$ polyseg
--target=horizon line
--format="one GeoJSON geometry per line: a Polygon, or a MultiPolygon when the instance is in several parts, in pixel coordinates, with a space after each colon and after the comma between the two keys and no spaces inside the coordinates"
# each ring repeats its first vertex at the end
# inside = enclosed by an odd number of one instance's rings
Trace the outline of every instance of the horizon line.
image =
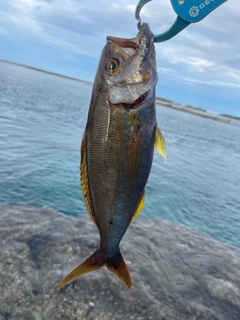
{"type": "MultiPolygon", "coordinates": [[[[180,108],[174,106],[179,104],[170,100],[164,99],[160,97],[156,97],[156,104],[158,104],[164,107],[166,107],[174,109],[179,111],[186,112],[190,113],[194,115],[212,119],[213,120],[215,120],[226,123],[239,126],[239,117],[232,116],[224,114],[212,114],[208,111],[203,109],[201,113],[197,110],[200,109],[195,107],[191,106],[190,107],[195,110],[193,112],[190,111],[188,107],[180,104],[180,108]],[[224,120],[226,121],[221,121],[220,119],[224,120]]],[[[87,84],[93,85],[93,83],[89,81],[84,80],[61,74],[30,66],[15,62],[3,59],[0,59],[0,63],[1,62],[25,68],[52,75],[79,82],[87,84]]]]}
{"type": "Polygon", "coordinates": [[[68,79],[75,81],[81,82],[93,85],[93,83],[89,81],[84,80],[77,78],[76,78],[62,74],[61,74],[54,72],[49,71],[42,69],[30,66],[15,62],[7,60],[1,59],[0,58],[0,62],[6,63],[22,67],[26,68],[40,72],[46,73],[49,74],[56,76],[57,76],[68,79]]]}

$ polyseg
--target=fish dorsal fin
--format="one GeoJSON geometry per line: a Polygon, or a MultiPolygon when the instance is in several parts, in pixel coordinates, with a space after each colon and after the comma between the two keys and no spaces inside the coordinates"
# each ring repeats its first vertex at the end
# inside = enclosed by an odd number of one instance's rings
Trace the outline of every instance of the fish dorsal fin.
{"type": "Polygon", "coordinates": [[[136,209],[133,216],[131,221],[132,221],[136,218],[139,213],[143,208],[144,206],[145,196],[145,192],[143,192],[143,193],[136,209]]]}
{"type": "Polygon", "coordinates": [[[85,201],[88,212],[92,220],[96,225],[96,221],[93,207],[91,197],[89,186],[88,177],[87,165],[86,152],[86,138],[85,134],[84,134],[81,145],[81,159],[80,168],[81,184],[83,196],[85,201]]]}
{"type": "Polygon", "coordinates": [[[156,124],[155,129],[155,140],[154,144],[155,148],[160,155],[164,158],[164,159],[166,163],[166,147],[164,139],[159,127],[158,124],[156,124]]]}

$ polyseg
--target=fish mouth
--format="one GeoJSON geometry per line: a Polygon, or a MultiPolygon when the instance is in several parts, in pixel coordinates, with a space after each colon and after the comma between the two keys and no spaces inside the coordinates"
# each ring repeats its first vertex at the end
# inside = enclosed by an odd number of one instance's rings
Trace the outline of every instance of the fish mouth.
{"type": "Polygon", "coordinates": [[[136,56],[138,52],[139,52],[143,60],[144,60],[148,59],[152,52],[154,45],[154,36],[151,31],[149,26],[147,23],[143,23],[136,37],[137,38],[125,39],[111,36],[107,36],[107,42],[117,46],[122,49],[121,52],[125,58],[126,54],[130,56],[136,56]],[[123,49],[125,51],[125,55],[123,51],[123,49]]]}
{"type": "Polygon", "coordinates": [[[111,36],[107,36],[107,43],[111,43],[113,46],[117,46],[118,50],[123,54],[124,58],[126,54],[130,56],[135,56],[139,47],[139,42],[138,38],[127,39],[119,38],[111,36]],[[124,51],[120,50],[123,49],[124,51]]]}
{"type": "Polygon", "coordinates": [[[134,102],[130,103],[125,103],[111,104],[112,107],[122,107],[127,110],[131,109],[135,109],[142,105],[142,104],[147,98],[149,94],[149,91],[148,91],[144,93],[137,98],[134,102]]]}
{"type": "Polygon", "coordinates": [[[146,60],[151,56],[153,48],[154,48],[154,36],[150,29],[149,25],[146,23],[142,23],[141,27],[137,36],[140,51],[142,59],[145,60],[146,60]]]}

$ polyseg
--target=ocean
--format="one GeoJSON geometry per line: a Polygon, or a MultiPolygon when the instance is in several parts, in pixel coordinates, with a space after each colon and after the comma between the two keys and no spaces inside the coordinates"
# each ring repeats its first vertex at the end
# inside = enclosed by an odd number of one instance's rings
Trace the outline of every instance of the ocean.
{"type": "MultiPolygon", "coordinates": [[[[80,188],[79,169],[80,154],[79,149],[86,122],[92,87],[89,83],[80,82],[25,68],[0,62],[0,204],[28,204],[36,207],[49,206],[67,215],[76,216],[87,213],[80,188]]],[[[183,224],[206,233],[217,240],[240,247],[240,128],[157,105],[157,118],[167,146],[167,163],[155,152],[151,174],[146,189],[145,207],[140,214],[153,218],[172,221],[177,224],[183,224]]]]}

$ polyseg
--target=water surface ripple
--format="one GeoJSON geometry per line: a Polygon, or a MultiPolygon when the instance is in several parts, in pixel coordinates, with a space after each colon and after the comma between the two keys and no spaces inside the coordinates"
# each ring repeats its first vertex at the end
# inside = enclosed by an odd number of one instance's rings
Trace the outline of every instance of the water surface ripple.
{"type": "MultiPolygon", "coordinates": [[[[9,204],[26,203],[39,207],[48,205],[68,215],[78,215],[86,211],[79,185],[79,149],[86,121],[91,93],[91,85],[11,65],[0,63],[0,202],[9,204]]],[[[157,118],[167,145],[167,164],[155,153],[152,171],[146,189],[146,201],[142,213],[151,218],[160,218],[189,226],[205,232],[217,239],[240,247],[240,135],[240,127],[233,126],[158,106],[157,111],[157,118]]]]}

